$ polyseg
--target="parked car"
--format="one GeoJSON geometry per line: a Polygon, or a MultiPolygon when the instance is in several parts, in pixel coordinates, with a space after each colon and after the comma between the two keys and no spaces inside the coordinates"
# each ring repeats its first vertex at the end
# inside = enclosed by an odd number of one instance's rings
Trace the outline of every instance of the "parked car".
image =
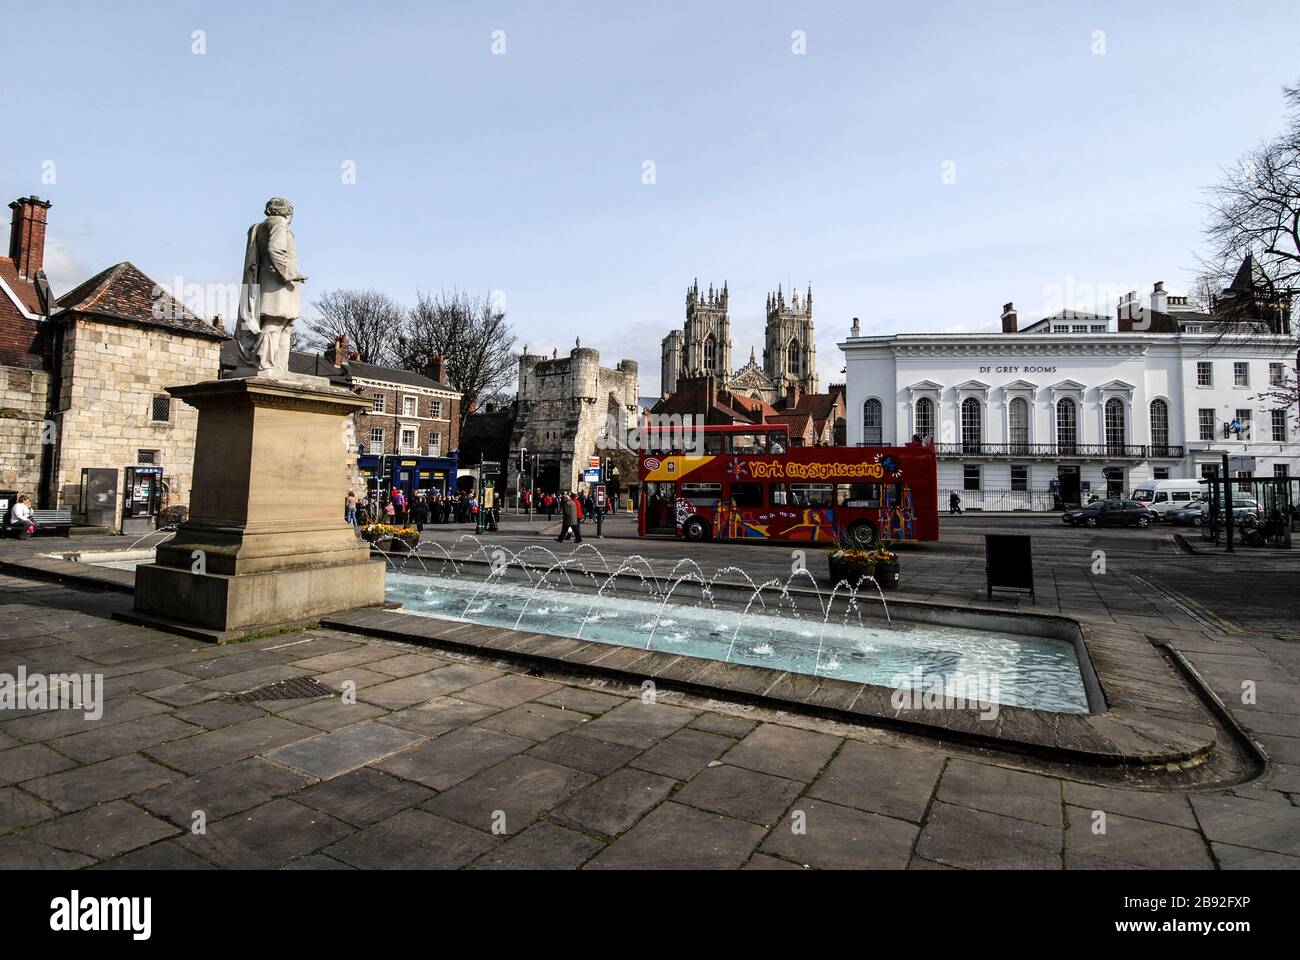
{"type": "Polygon", "coordinates": [[[1147,481],[1139,484],[1132,490],[1132,499],[1146,506],[1152,513],[1152,519],[1158,521],[1165,519],[1170,512],[1185,507],[1194,502],[1199,502],[1207,487],[1199,481],[1186,479],[1161,479],[1147,481]]]}
{"type": "Polygon", "coordinates": [[[1164,522],[1182,525],[1202,526],[1203,520],[1200,501],[1196,501],[1188,505],[1179,507],[1164,514],[1164,522]]]}
{"type": "MultiPolygon", "coordinates": [[[[1232,498],[1232,510],[1235,522],[1240,523],[1245,516],[1252,515],[1261,522],[1264,518],[1262,509],[1255,498],[1245,495],[1238,495],[1234,494],[1232,498]]],[[[1211,501],[1203,501],[1200,506],[1202,524],[1208,524],[1211,505],[1211,501]]]]}
{"type": "Polygon", "coordinates": [[[1091,503],[1082,508],[1065,512],[1062,516],[1063,522],[1072,525],[1084,525],[1089,527],[1133,525],[1143,529],[1152,523],[1152,514],[1143,504],[1132,500],[1103,500],[1091,503]]]}

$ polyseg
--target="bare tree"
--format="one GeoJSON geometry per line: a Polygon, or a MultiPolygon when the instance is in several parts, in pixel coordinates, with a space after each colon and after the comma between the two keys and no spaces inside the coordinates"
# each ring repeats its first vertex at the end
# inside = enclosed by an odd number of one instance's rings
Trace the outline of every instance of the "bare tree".
{"type": "Polygon", "coordinates": [[[390,364],[397,358],[399,338],[403,332],[406,310],[386,294],[373,289],[363,290],[336,289],[325,293],[312,303],[320,316],[306,321],[307,331],[304,339],[310,348],[322,352],[334,344],[337,337],[346,336],[351,347],[365,363],[390,364]]]}
{"type": "Polygon", "coordinates": [[[463,394],[459,418],[462,430],[472,407],[496,395],[514,379],[518,362],[514,351],[515,337],[511,332],[504,312],[497,309],[491,302],[453,289],[435,294],[417,293],[417,302],[407,313],[404,335],[398,347],[398,365],[411,369],[422,369],[431,356],[440,355],[444,358],[446,380],[463,394]]]}
{"type": "Polygon", "coordinates": [[[1203,261],[1202,283],[1219,290],[1226,286],[1247,254],[1253,255],[1262,271],[1278,292],[1300,287],[1300,84],[1282,88],[1288,118],[1283,132],[1243,155],[1232,169],[1224,170],[1222,180],[1209,190],[1209,218],[1204,231],[1211,250],[1203,261]]]}

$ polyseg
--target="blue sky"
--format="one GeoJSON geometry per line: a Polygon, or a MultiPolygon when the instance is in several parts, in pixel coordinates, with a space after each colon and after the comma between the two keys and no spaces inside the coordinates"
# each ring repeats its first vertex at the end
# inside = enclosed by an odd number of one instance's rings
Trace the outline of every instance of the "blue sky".
{"type": "Polygon", "coordinates": [[[535,350],[595,345],[608,365],[625,356],[640,361],[643,395],[658,387],[660,338],[682,322],[686,285],[730,282],[735,363],[761,344],[765,293],[779,284],[812,285],[823,384],[843,365],[835,344],[857,315],[868,332],[992,329],[1006,300],[1028,317],[1055,305],[1056,289],[1074,288],[1074,305],[1090,309],[1093,291],[1189,287],[1201,241],[1202,189],[1243,151],[1281,127],[1280,85],[1300,79],[1300,9],[1294,1],[973,3],[757,2],[284,3],[4,3],[0,15],[25,41],[8,45],[0,102],[11,129],[0,157],[0,189],[9,197],[34,193],[52,198],[48,266],[56,292],[123,258],[165,284],[223,285],[237,281],[245,232],[271,194],[291,198],[308,296],[336,287],[377,287],[406,302],[420,289],[499,290],[521,340],[535,350]],[[505,55],[493,54],[493,31],[504,31],[505,55]],[[793,53],[794,31],[803,31],[806,53],[793,53]],[[194,54],[194,31],[202,31],[207,52],[194,54]],[[645,160],[654,162],[654,184],[643,183],[645,160]],[[355,183],[343,183],[346,162],[355,163],[355,183]]]}

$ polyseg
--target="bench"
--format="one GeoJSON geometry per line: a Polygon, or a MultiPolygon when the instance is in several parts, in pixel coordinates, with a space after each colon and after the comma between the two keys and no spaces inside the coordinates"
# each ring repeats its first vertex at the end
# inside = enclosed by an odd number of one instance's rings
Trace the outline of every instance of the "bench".
{"type": "Polygon", "coordinates": [[[70,535],[70,529],[72,525],[72,516],[70,508],[61,508],[57,509],[33,509],[32,515],[36,528],[36,535],[51,531],[61,531],[62,535],[66,537],[70,535]]]}

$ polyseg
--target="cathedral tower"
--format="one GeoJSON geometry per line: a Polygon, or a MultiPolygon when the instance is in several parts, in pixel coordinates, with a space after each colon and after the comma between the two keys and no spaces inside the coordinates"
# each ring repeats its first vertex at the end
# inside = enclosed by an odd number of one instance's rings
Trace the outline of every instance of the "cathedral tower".
{"type": "Polygon", "coordinates": [[[731,376],[731,343],[728,312],[728,291],[726,283],[717,292],[710,284],[707,293],[701,292],[697,279],[686,293],[686,316],[679,376],[694,377],[712,373],[720,387],[726,386],[731,376]]]}
{"type": "Polygon", "coordinates": [[[792,380],[799,382],[801,394],[819,393],[816,365],[811,286],[802,302],[795,290],[787,304],[782,288],[778,285],[778,292],[767,297],[765,345],[763,356],[764,373],[777,385],[792,380]]]}

